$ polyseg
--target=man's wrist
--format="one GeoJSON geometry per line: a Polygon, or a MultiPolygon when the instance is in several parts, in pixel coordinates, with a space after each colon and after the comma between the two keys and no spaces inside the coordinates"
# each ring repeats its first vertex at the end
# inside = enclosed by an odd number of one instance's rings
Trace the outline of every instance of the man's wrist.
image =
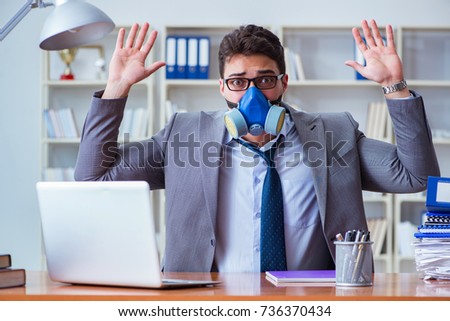
{"type": "Polygon", "coordinates": [[[103,94],[102,99],[118,99],[127,97],[129,92],[131,88],[131,86],[122,82],[108,82],[106,86],[105,90],[103,94]]]}
{"type": "Polygon", "coordinates": [[[407,84],[405,80],[404,79],[399,82],[387,86],[383,86],[382,89],[384,94],[386,95],[397,92],[401,91],[407,88],[407,84]]]}

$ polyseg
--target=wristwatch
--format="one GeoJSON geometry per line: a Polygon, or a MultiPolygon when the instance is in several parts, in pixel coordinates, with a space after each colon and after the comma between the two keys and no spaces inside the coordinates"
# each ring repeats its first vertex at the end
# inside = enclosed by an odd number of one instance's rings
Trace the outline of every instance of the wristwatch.
{"type": "Polygon", "coordinates": [[[384,94],[388,94],[403,90],[404,89],[407,87],[406,81],[404,80],[389,86],[384,86],[382,87],[384,94]]]}

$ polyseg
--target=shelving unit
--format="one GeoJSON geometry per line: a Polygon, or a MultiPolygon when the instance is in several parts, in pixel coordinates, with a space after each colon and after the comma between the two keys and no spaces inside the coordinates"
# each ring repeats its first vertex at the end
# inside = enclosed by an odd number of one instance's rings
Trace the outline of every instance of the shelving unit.
{"type": "MultiPolygon", "coordinates": [[[[75,80],[60,80],[60,76],[64,70],[65,66],[57,51],[42,51],[42,98],[41,113],[42,117],[41,134],[41,180],[73,180],[73,172],[79,148],[80,138],[49,137],[44,112],[48,110],[59,110],[65,108],[72,109],[78,132],[80,135],[94,91],[105,89],[107,76],[107,68],[114,50],[119,26],[111,34],[95,44],[79,48],[71,67],[75,76],[75,80]],[[106,66],[103,71],[96,66],[99,62],[98,58],[103,58],[106,66]]],[[[124,133],[122,124],[119,142],[137,141],[147,137],[154,132],[154,125],[158,123],[158,119],[154,117],[155,112],[154,77],[150,77],[133,87],[128,99],[126,110],[144,109],[147,121],[145,133],[142,137],[134,137],[124,133]]],[[[157,224],[162,220],[156,215],[155,220],[157,224]]],[[[129,26],[122,26],[127,29],[127,35],[130,28],[129,26]]],[[[155,205],[159,200],[154,195],[155,205]]],[[[153,53],[149,59],[153,61],[153,53]]]]}
{"type": "MultiPolygon", "coordinates": [[[[58,51],[43,52],[42,107],[42,116],[45,110],[60,110],[66,108],[72,109],[78,133],[80,134],[92,96],[95,91],[104,89],[106,85],[107,66],[114,50],[118,28],[97,44],[79,48],[71,65],[75,80],[60,80],[60,76],[65,68],[65,63],[60,59],[58,51]],[[104,65],[103,70],[96,65],[103,59],[104,65]]],[[[49,178],[47,174],[48,170],[69,169],[69,174],[74,167],[79,145],[79,137],[49,137],[47,130],[47,121],[42,117],[42,130],[41,134],[42,140],[42,179],[63,179],[59,178],[49,178]]],[[[145,108],[148,123],[143,137],[132,137],[123,134],[118,140],[125,141],[142,139],[153,132],[154,119],[153,115],[155,102],[154,97],[153,78],[151,77],[133,88],[127,103],[127,109],[145,108]]],[[[72,176],[64,178],[64,180],[73,180],[72,176]]]]}
{"type": "Polygon", "coordinates": [[[293,52],[300,55],[305,76],[304,80],[290,81],[285,97],[287,102],[306,111],[317,112],[349,111],[363,130],[366,126],[368,102],[384,101],[384,96],[379,86],[371,81],[363,80],[357,80],[355,70],[343,64],[347,60],[355,59],[355,48],[350,26],[329,27],[323,26],[282,26],[279,35],[283,45],[293,52]]]}
{"type": "MultiPolygon", "coordinates": [[[[397,29],[398,52],[402,59],[404,67],[405,75],[410,88],[420,93],[424,98],[429,123],[433,137],[433,141],[436,151],[441,171],[441,176],[450,177],[450,131],[448,124],[450,117],[450,70],[450,64],[448,58],[450,54],[450,27],[441,28],[402,26],[397,29]]],[[[417,193],[419,194],[395,195],[395,234],[394,261],[394,272],[406,272],[415,271],[415,264],[413,252],[402,251],[408,241],[415,241],[412,237],[407,241],[405,238],[403,229],[407,229],[408,223],[415,227],[422,223],[422,214],[425,210],[426,193],[417,193]]]]}
{"type": "Polygon", "coordinates": [[[371,235],[374,242],[373,251],[378,248],[381,247],[381,252],[378,254],[374,252],[375,271],[382,272],[391,272],[393,268],[392,256],[393,252],[392,246],[393,238],[392,240],[393,232],[392,230],[393,226],[393,194],[368,193],[364,193],[364,202],[365,212],[368,220],[377,219],[385,220],[386,228],[383,232],[383,237],[379,238],[374,234],[375,230],[371,230],[371,235]]]}
{"type": "MultiPolygon", "coordinates": [[[[294,106],[309,112],[326,112],[349,111],[359,124],[362,131],[367,129],[368,105],[372,102],[384,102],[384,96],[378,84],[364,80],[357,80],[355,70],[344,65],[344,61],[355,58],[355,48],[350,26],[320,26],[282,25],[275,31],[285,47],[300,54],[305,78],[301,80],[294,80],[291,76],[284,100],[294,106]]],[[[450,175],[450,142],[450,131],[447,123],[450,118],[450,65],[450,26],[437,28],[397,26],[395,42],[404,66],[405,74],[409,87],[423,96],[443,177],[450,175]]],[[[166,107],[167,100],[176,104],[180,110],[195,111],[226,108],[226,104],[219,92],[219,80],[217,56],[220,42],[225,34],[237,26],[178,26],[165,26],[160,33],[159,40],[160,48],[158,60],[165,60],[166,54],[165,42],[166,36],[208,36],[210,40],[209,78],[205,80],[177,79],[165,79],[163,70],[158,87],[158,99],[155,103],[154,75],[137,87],[128,99],[127,108],[146,106],[152,121],[148,129],[149,136],[162,128],[170,116],[166,107]],[[152,108],[157,104],[160,108],[152,108]]],[[[376,272],[406,272],[415,270],[413,256],[405,253],[404,246],[400,244],[399,227],[407,220],[414,225],[419,223],[425,201],[424,195],[396,195],[374,194],[364,197],[367,218],[382,217],[387,219],[388,226],[381,255],[375,257],[376,272]]],[[[69,82],[57,80],[64,67],[56,53],[44,53],[43,109],[52,108],[73,107],[80,131],[93,91],[104,88],[105,80],[96,80],[92,65],[83,69],[81,56],[75,60],[73,67],[77,80],[69,82]],[[85,79],[81,77],[89,72],[90,76],[85,79]]],[[[42,134],[42,168],[73,166],[78,146],[78,139],[59,139],[47,138],[44,124],[42,134]]],[[[155,193],[156,212],[160,213],[159,224],[161,240],[164,240],[164,190],[155,193]]],[[[108,62],[115,42],[115,34],[100,42],[105,48],[105,57],[108,62]]],[[[386,141],[393,142],[393,135],[387,135],[386,141]]]]}
{"type": "MultiPolygon", "coordinates": [[[[450,130],[448,124],[450,117],[450,97],[448,94],[450,90],[450,63],[448,58],[450,54],[450,26],[446,28],[404,27],[398,28],[398,33],[397,38],[401,39],[399,49],[399,53],[403,60],[405,72],[405,78],[409,80],[409,85],[412,89],[421,93],[424,98],[429,122],[433,135],[434,143],[439,160],[449,159],[450,153],[450,130]]],[[[442,161],[440,163],[442,176],[450,176],[450,163],[442,161]]]]}
{"type": "Polygon", "coordinates": [[[395,216],[394,224],[395,228],[394,257],[394,272],[414,272],[415,271],[414,249],[412,245],[415,239],[412,233],[416,232],[417,226],[421,224],[423,215],[426,210],[425,205],[426,193],[419,193],[413,194],[396,195],[394,208],[395,216]]]}

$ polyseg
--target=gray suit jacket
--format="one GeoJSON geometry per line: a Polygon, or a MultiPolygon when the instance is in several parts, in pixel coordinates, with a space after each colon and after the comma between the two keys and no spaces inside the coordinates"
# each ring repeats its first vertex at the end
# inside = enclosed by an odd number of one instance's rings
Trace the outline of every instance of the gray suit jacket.
{"type": "MultiPolygon", "coordinates": [[[[174,115],[165,127],[149,140],[117,147],[118,129],[123,116],[126,99],[108,100],[99,99],[100,92],[94,97],[84,126],[75,173],[76,180],[146,180],[152,189],[166,188],[166,247],[163,266],[165,271],[211,271],[214,267],[216,217],[218,200],[219,170],[222,154],[222,144],[226,131],[223,120],[224,111],[214,112],[182,113],[174,115]]],[[[369,139],[358,129],[358,125],[349,113],[305,113],[286,106],[294,121],[309,161],[307,165],[311,167],[324,236],[329,248],[330,258],[334,258],[335,249],[334,242],[336,234],[352,229],[367,229],[361,190],[395,193],[419,192],[425,189],[428,175],[440,176],[439,169],[422,100],[419,96],[408,100],[387,100],[395,131],[396,145],[369,139]]],[[[323,269],[330,268],[330,262],[324,262],[323,269]]]]}

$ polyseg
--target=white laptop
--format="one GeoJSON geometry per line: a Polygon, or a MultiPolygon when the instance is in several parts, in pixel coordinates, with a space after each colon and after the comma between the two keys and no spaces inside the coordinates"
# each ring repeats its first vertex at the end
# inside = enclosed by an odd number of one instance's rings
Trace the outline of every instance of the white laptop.
{"type": "Polygon", "coordinates": [[[43,235],[49,276],[52,280],[66,283],[153,288],[205,286],[220,283],[216,281],[179,280],[166,280],[162,279],[149,187],[146,182],[138,181],[116,182],[38,182],[36,186],[40,210],[43,235]]]}

